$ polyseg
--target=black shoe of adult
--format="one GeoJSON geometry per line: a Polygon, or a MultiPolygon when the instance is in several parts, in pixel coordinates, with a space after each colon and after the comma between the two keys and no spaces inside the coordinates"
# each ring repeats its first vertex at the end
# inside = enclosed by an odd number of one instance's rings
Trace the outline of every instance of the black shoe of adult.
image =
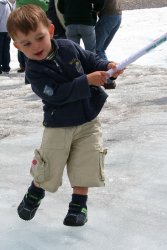
{"type": "Polygon", "coordinates": [[[43,194],[39,194],[29,191],[28,189],[28,191],[25,195],[22,201],[18,207],[17,211],[20,218],[27,221],[32,219],[34,217],[37,210],[40,204],[42,199],[44,198],[45,194],[45,192],[41,193],[43,194]]]}
{"type": "Polygon", "coordinates": [[[115,81],[112,81],[112,83],[105,83],[104,86],[105,89],[115,89],[116,88],[116,84],[115,81]]]}
{"type": "Polygon", "coordinates": [[[85,208],[77,204],[75,204],[71,202],[69,205],[69,209],[67,214],[63,222],[64,225],[69,226],[82,226],[88,221],[87,214],[87,208],[85,208]]]}
{"type": "Polygon", "coordinates": [[[24,67],[20,67],[17,71],[18,73],[22,73],[25,72],[25,68],[24,67]]]}

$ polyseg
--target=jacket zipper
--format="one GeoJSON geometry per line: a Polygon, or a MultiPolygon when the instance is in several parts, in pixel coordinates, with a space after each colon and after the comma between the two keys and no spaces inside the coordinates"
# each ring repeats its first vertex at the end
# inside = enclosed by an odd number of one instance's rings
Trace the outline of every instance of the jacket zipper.
{"type": "Polygon", "coordinates": [[[62,73],[62,70],[60,66],[56,60],[54,59],[53,61],[56,65],[60,73],[61,71],[62,73]]]}

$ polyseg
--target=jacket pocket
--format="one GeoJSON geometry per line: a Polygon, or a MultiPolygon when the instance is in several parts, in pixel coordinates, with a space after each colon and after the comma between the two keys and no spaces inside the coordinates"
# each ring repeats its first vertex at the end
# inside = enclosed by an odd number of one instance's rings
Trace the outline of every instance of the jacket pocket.
{"type": "Polygon", "coordinates": [[[50,176],[50,172],[48,164],[41,156],[40,153],[40,151],[36,149],[35,151],[35,155],[32,161],[32,163],[31,167],[30,172],[36,182],[40,183],[44,182],[48,180],[50,176]]]}
{"type": "Polygon", "coordinates": [[[103,149],[101,150],[100,150],[99,154],[99,158],[100,172],[100,176],[102,181],[105,181],[104,166],[104,162],[105,156],[107,153],[107,149],[103,149]]]}

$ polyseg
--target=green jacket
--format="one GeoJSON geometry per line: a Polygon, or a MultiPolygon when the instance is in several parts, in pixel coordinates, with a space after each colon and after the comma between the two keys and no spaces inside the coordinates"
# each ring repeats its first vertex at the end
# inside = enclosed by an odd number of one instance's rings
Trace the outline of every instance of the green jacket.
{"type": "Polygon", "coordinates": [[[21,7],[23,5],[29,4],[33,4],[38,6],[42,8],[45,12],[48,10],[48,6],[49,0],[16,0],[16,8],[21,7]]]}

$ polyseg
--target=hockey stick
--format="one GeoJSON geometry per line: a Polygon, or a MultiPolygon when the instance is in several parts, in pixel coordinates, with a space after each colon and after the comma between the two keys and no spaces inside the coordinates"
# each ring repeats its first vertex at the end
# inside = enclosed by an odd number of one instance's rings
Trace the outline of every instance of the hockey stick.
{"type": "Polygon", "coordinates": [[[167,33],[164,34],[149,44],[127,58],[117,65],[115,69],[113,70],[114,69],[109,69],[107,72],[110,78],[113,74],[113,73],[117,71],[117,70],[121,70],[123,69],[130,64],[135,61],[139,58],[141,57],[152,50],[160,45],[164,42],[167,41],[167,33]]]}

